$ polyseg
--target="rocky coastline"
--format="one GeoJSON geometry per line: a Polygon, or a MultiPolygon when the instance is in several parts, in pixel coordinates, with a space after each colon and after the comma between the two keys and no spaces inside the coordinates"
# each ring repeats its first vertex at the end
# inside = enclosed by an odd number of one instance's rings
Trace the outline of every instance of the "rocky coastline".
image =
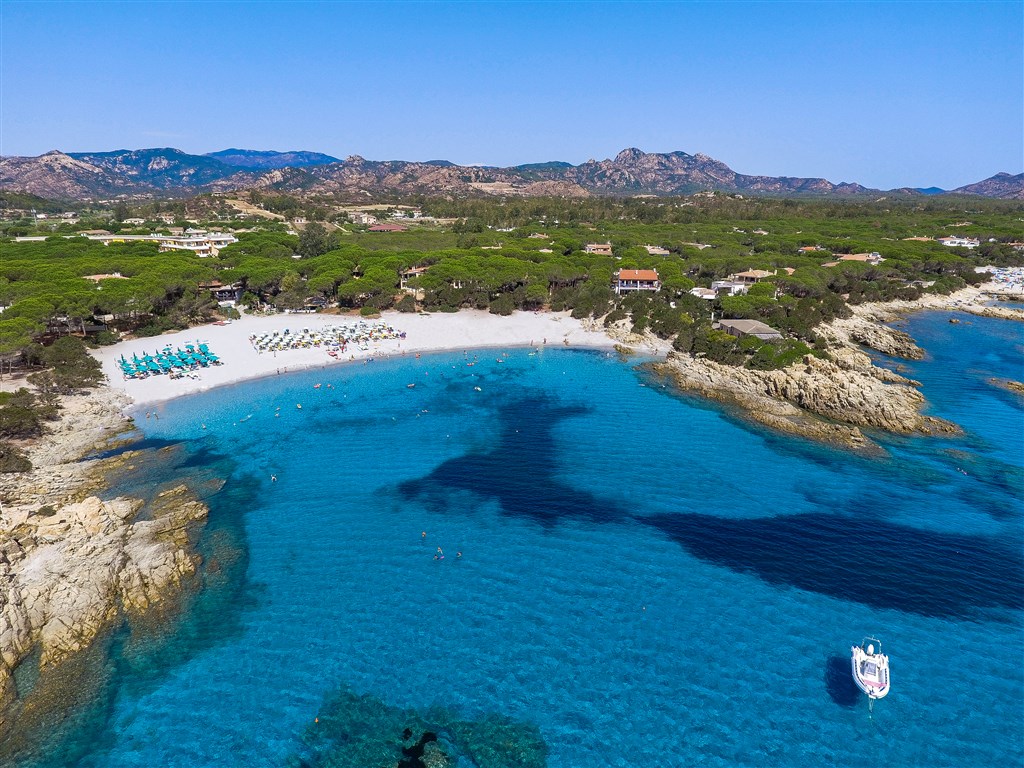
{"type": "Polygon", "coordinates": [[[112,441],[132,427],[121,412],[129,400],[115,391],[101,386],[85,394],[62,398],[61,418],[40,439],[24,447],[34,467],[29,472],[0,475],[0,689],[0,743],[10,734],[25,709],[26,693],[17,689],[15,670],[24,663],[36,666],[30,678],[46,678],[87,650],[98,637],[124,619],[145,614],[170,601],[197,571],[199,559],[192,546],[197,527],[206,519],[207,509],[184,485],[164,491],[148,503],[133,498],[100,499],[96,494],[104,488],[106,474],[131,460],[131,452],[107,459],[81,461],[82,457],[111,446],[112,441]]]}
{"type": "Polygon", "coordinates": [[[670,352],[664,362],[651,365],[654,371],[669,378],[680,390],[736,407],[745,419],[785,433],[801,436],[867,452],[881,450],[861,430],[872,429],[901,434],[950,435],[961,432],[957,425],[920,413],[926,401],[916,388],[919,383],[876,365],[861,347],[866,347],[890,356],[911,360],[924,359],[925,353],[908,334],[885,325],[920,310],[954,310],[987,317],[1024,321],[1024,309],[988,305],[986,295],[978,289],[969,288],[947,296],[926,296],[919,300],[857,305],[851,317],[824,324],[815,330],[830,343],[825,357],[806,356],[799,362],[781,370],[759,371],[724,365],[706,359],[670,352]]]}

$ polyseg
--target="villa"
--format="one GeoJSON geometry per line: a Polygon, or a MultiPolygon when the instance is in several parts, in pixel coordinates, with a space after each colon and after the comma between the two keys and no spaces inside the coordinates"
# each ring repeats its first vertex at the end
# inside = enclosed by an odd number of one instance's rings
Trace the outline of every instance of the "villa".
{"type": "Polygon", "coordinates": [[[657,271],[653,270],[644,270],[622,269],[615,274],[615,293],[620,295],[635,291],[656,291],[660,289],[660,283],[657,271]]]}
{"type": "Polygon", "coordinates": [[[744,283],[756,283],[763,279],[774,275],[774,272],[763,270],[750,270],[733,274],[728,276],[728,280],[744,283]]]}
{"type": "Polygon", "coordinates": [[[585,252],[589,254],[612,256],[612,244],[608,242],[606,243],[589,243],[585,245],[585,252]]]}
{"type": "Polygon", "coordinates": [[[711,283],[711,289],[716,295],[723,292],[727,293],[729,296],[744,295],[749,291],[749,283],[741,282],[729,279],[724,280],[716,280],[711,283]]]}

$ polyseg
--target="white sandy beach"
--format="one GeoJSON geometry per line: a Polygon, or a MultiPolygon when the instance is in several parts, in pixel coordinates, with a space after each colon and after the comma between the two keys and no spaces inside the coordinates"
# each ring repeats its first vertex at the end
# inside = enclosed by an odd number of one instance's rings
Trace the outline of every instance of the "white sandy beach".
{"type": "Polygon", "coordinates": [[[307,369],[341,365],[366,358],[441,351],[489,348],[510,348],[544,344],[563,347],[613,348],[615,341],[594,325],[571,318],[568,313],[519,312],[503,317],[472,309],[455,313],[416,314],[385,312],[379,320],[406,334],[406,338],[371,343],[368,350],[361,350],[353,345],[339,359],[331,358],[323,347],[258,353],[249,340],[250,335],[274,331],[310,329],[377,321],[352,315],[282,314],[267,316],[246,316],[227,325],[208,325],[154,337],[129,340],[93,351],[101,365],[111,387],[126,393],[138,407],[250,379],[307,369]],[[175,379],[162,375],[141,379],[124,379],[117,362],[123,354],[130,361],[133,355],[152,354],[168,345],[174,348],[197,342],[204,343],[221,359],[224,365],[198,370],[198,379],[187,378],[175,379]]]}

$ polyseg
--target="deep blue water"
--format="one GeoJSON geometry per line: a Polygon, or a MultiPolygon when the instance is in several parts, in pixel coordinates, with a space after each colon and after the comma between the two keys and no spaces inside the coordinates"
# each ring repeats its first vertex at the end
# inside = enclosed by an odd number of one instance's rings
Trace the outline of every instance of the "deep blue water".
{"type": "Polygon", "coordinates": [[[729,413],[671,392],[662,382],[611,355],[567,350],[486,352],[394,360],[268,379],[175,401],[139,426],[154,446],[177,445],[121,486],[136,490],[184,472],[197,478],[211,507],[210,525],[203,535],[206,585],[172,626],[112,637],[106,676],[87,711],[21,766],[275,766],[302,752],[301,735],[338,686],[406,710],[442,706],[471,719],[496,714],[536,727],[548,746],[550,766],[773,765],[997,766],[1024,763],[1024,553],[1024,401],[988,379],[1024,379],[1024,326],[980,317],[951,326],[945,313],[917,314],[904,326],[929,353],[903,370],[921,383],[932,414],[960,423],[966,433],[956,438],[879,438],[888,453],[871,459],[752,429],[729,413]],[[849,646],[868,633],[880,638],[891,658],[893,691],[871,711],[848,677],[849,646]]]}

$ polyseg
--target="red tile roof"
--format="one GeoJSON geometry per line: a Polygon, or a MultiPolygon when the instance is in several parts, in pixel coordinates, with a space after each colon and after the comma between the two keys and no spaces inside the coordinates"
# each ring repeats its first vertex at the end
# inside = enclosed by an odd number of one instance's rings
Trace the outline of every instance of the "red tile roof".
{"type": "Polygon", "coordinates": [[[618,274],[619,281],[627,280],[648,281],[656,281],[659,279],[656,270],[639,270],[621,269],[618,274]]]}

